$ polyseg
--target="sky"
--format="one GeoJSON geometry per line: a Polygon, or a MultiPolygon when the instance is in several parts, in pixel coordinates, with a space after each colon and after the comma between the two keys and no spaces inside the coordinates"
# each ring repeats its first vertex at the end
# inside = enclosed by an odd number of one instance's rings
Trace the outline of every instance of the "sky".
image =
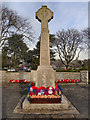
{"type": "MultiPolygon", "coordinates": [[[[83,30],[83,29],[88,27],[88,4],[87,0],[83,2],[54,2],[56,1],[52,2],[47,2],[47,0],[43,0],[46,2],[9,2],[11,1],[7,2],[4,2],[1,4],[17,12],[18,14],[19,15],[25,17],[23,18],[28,18],[30,20],[34,33],[34,37],[35,35],[36,40],[38,40],[38,38],[41,32],[41,23],[35,18],[35,14],[38,10],[39,9],[40,9],[42,5],[47,5],[47,7],[52,10],[54,15],[53,18],[49,23],[49,32],[50,34],[54,34],[59,30],[71,28],[75,28],[79,30],[83,30]]],[[[80,55],[80,59],[83,59],[88,57],[88,53],[87,51],[83,51],[85,52],[80,55]]],[[[34,42],[30,47],[32,49],[35,44],[34,42]]]]}

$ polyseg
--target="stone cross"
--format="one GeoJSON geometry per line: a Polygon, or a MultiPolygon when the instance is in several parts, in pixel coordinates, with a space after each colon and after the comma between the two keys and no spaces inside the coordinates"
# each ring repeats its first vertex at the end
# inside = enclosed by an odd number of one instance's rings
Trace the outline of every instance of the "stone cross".
{"type": "Polygon", "coordinates": [[[36,13],[36,17],[41,23],[41,34],[40,49],[40,65],[39,65],[37,70],[35,71],[31,71],[31,81],[34,81],[35,79],[35,84],[37,87],[41,87],[42,86],[46,87],[50,86],[55,88],[56,72],[55,72],[50,64],[50,56],[49,41],[49,36],[48,23],[53,17],[53,12],[48,8],[46,7],[48,6],[41,6],[43,7],[39,9],[36,13]]]}
{"type": "Polygon", "coordinates": [[[43,66],[49,66],[50,64],[50,56],[49,41],[49,36],[48,23],[53,17],[53,12],[48,8],[46,7],[48,6],[41,6],[43,7],[39,9],[36,13],[36,17],[41,23],[41,34],[40,49],[40,65],[43,66]]]}

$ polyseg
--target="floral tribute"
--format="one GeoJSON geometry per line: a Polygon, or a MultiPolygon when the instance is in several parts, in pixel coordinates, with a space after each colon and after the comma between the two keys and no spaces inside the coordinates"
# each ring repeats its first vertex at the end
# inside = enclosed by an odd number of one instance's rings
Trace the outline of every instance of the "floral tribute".
{"type": "Polygon", "coordinates": [[[32,82],[30,86],[28,89],[28,93],[27,97],[30,102],[33,98],[33,100],[36,99],[38,100],[39,98],[39,102],[41,98],[42,99],[44,100],[45,98],[48,99],[58,99],[56,98],[60,99],[59,98],[61,99],[62,95],[62,88],[60,87],[61,86],[56,83],[55,84],[55,90],[53,87],[49,87],[49,85],[46,89],[44,86],[39,87],[39,88],[34,85],[33,84],[32,82]]]}
{"type": "Polygon", "coordinates": [[[80,83],[81,82],[78,78],[77,80],[75,79],[60,79],[56,82],[59,83],[80,83]]]}
{"type": "Polygon", "coordinates": [[[13,79],[8,82],[10,83],[31,83],[25,79],[23,79],[17,80],[19,79],[15,80],[13,79]]]}

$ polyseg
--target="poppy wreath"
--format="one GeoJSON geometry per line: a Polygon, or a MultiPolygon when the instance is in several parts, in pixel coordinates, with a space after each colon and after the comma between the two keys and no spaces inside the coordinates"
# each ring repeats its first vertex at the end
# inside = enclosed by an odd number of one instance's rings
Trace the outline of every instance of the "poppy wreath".
{"type": "Polygon", "coordinates": [[[23,79],[17,80],[19,79],[16,80],[12,79],[8,82],[11,83],[31,83],[25,79],[23,79]]]}
{"type": "Polygon", "coordinates": [[[37,95],[41,96],[46,95],[46,96],[51,95],[57,95],[61,96],[62,92],[62,88],[60,87],[61,86],[56,83],[55,84],[55,90],[53,87],[49,87],[45,88],[44,86],[39,87],[39,88],[34,85],[33,86],[32,82],[28,89],[28,97],[29,97],[33,95],[37,95]]]}
{"type": "Polygon", "coordinates": [[[77,83],[81,82],[78,78],[77,80],[75,79],[60,79],[56,82],[59,83],[77,83]]]}

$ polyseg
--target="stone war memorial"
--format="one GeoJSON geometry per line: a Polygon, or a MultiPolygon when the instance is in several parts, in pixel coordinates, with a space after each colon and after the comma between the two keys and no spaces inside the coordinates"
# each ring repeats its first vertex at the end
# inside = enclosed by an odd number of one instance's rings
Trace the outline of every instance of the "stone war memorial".
{"type": "Polygon", "coordinates": [[[76,114],[80,114],[78,112],[70,102],[62,93],[62,89],[58,83],[55,83],[56,79],[57,80],[56,76],[56,72],[55,71],[50,64],[50,57],[49,40],[49,30],[48,23],[52,18],[53,20],[53,12],[46,6],[42,6],[36,13],[36,18],[40,23],[41,21],[41,32],[40,49],[40,65],[39,65],[37,70],[35,71],[31,71],[31,77],[30,77],[32,81],[35,81],[35,85],[31,84],[29,88],[28,89],[28,93],[24,100],[23,101],[21,107],[22,105],[22,109],[19,109],[19,105],[20,107],[19,103],[14,110],[14,113],[20,113],[29,114],[33,113],[33,109],[35,112],[36,113],[41,114],[41,111],[44,114],[55,114],[55,110],[56,111],[58,115],[61,111],[61,113],[71,114],[71,112],[76,114]],[[53,111],[54,109],[54,113],[53,111]]]}
{"type": "MultiPolygon", "coordinates": [[[[56,72],[55,72],[50,64],[50,56],[49,39],[49,34],[48,23],[53,17],[53,12],[48,8],[46,7],[48,6],[42,6],[36,13],[36,19],[38,19],[41,23],[41,33],[40,50],[40,65],[39,65],[37,70],[32,72],[31,70],[31,77],[33,82],[35,79],[35,88],[36,86],[35,90],[36,98],[31,99],[33,98],[31,97],[29,101],[31,102],[29,103],[52,103],[56,102],[61,103],[61,90],[58,88],[58,90],[56,90],[55,82],[56,78],[56,72]],[[53,98],[51,102],[51,99],[47,96],[49,95],[53,95],[53,98]],[[34,76],[33,74],[34,72],[34,76]],[[57,92],[57,96],[56,94],[57,92]],[[37,97],[38,95],[38,99],[37,97]],[[55,97],[57,98],[54,98],[55,97]]],[[[29,92],[33,91],[33,87],[31,87],[29,92]]],[[[30,93],[29,96],[30,98],[30,93]]],[[[58,87],[58,85],[56,86],[58,87]]],[[[32,96],[32,93],[31,94],[32,96]]]]}

